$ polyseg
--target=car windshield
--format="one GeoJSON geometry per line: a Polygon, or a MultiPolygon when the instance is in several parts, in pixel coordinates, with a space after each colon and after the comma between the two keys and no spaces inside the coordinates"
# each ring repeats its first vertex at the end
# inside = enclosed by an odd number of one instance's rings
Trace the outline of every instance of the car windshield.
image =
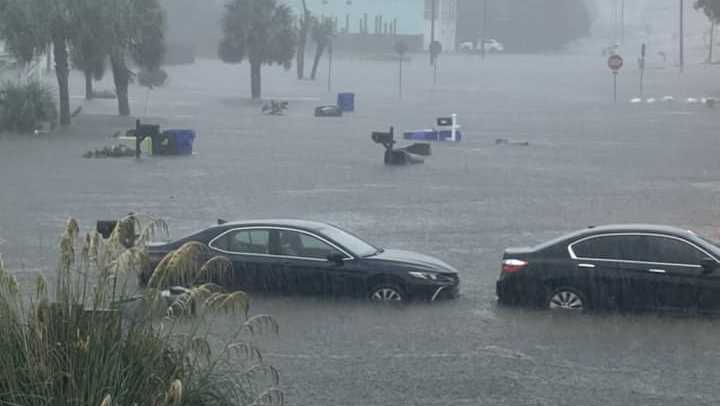
{"type": "Polygon", "coordinates": [[[326,226],[321,229],[320,232],[343,247],[350,251],[354,255],[360,257],[366,257],[375,255],[382,250],[377,248],[353,234],[349,232],[334,226],[326,226]]]}

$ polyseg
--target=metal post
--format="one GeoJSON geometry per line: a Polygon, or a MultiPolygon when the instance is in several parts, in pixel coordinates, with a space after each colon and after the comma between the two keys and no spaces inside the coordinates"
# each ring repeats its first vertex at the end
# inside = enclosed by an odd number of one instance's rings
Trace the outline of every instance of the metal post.
{"type": "Polygon", "coordinates": [[[483,0],[483,18],[481,38],[481,55],[483,59],[485,58],[486,54],[486,50],[487,20],[487,0],[483,0]]]}
{"type": "Polygon", "coordinates": [[[708,64],[712,64],[713,62],[713,48],[714,44],[715,28],[715,22],[713,19],[711,22],[710,38],[709,47],[708,60],[708,64]]]}
{"type": "Polygon", "coordinates": [[[641,47],[640,71],[640,97],[644,99],[644,75],[645,71],[646,53],[646,45],[644,42],[641,47]]]}
{"type": "Polygon", "coordinates": [[[624,44],[625,24],[625,0],[621,0],[621,6],[620,17],[621,23],[620,21],[621,27],[621,43],[624,44]]]}
{"type": "Polygon", "coordinates": [[[399,96],[401,100],[403,97],[403,55],[400,55],[399,72],[399,96]]]}
{"type": "Polygon", "coordinates": [[[437,84],[437,80],[438,68],[437,57],[433,65],[433,85],[435,85],[437,84]]]}
{"type": "MultiPolygon", "coordinates": [[[[431,0],[431,32],[429,45],[432,45],[435,41],[435,30],[436,8],[436,4],[437,0],[431,0]]],[[[435,56],[431,51],[430,53],[430,64],[432,65],[434,64],[435,56]]]]}
{"type": "Polygon", "coordinates": [[[332,42],[329,43],[328,52],[329,59],[328,72],[328,92],[332,92],[332,77],[333,55],[333,49],[332,42]]]}
{"type": "Polygon", "coordinates": [[[456,142],[457,122],[457,114],[454,113],[450,116],[452,117],[451,138],[452,142],[456,142]]]}
{"type": "Polygon", "coordinates": [[[684,70],[684,0],[680,0],[680,19],[679,26],[680,24],[679,33],[679,59],[680,71],[683,72],[684,70]]]}
{"type": "Polygon", "coordinates": [[[613,82],[614,97],[613,99],[615,104],[617,101],[617,78],[618,72],[613,72],[613,82]]]}

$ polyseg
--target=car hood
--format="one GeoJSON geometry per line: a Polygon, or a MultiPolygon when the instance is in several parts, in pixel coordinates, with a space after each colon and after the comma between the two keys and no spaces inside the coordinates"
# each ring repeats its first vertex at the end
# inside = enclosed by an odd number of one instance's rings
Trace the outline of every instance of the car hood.
{"type": "Polygon", "coordinates": [[[443,261],[434,257],[414,252],[401,250],[389,249],[368,258],[370,260],[374,260],[385,261],[408,265],[415,267],[419,267],[438,272],[453,273],[457,273],[457,270],[443,261]]]}

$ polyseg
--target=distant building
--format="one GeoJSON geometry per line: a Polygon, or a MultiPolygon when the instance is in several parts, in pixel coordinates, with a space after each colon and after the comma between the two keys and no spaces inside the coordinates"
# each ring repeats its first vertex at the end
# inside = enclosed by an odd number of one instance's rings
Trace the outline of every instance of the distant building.
{"type": "Polygon", "coordinates": [[[453,51],[456,47],[457,15],[457,0],[424,0],[424,46],[427,50],[433,36],[433,4],[435,4],[435,13],[434,36],[435,40],[441,43],[444,51],[453,51]]]}
{"type": "MultiPolygon", "coordinates": [[[[422,34],[424,26],[422,5],[421,0],[306,0],[307,9],[315,16],[322,18],[329,18],[336,22],[336,28],[339,33],[351,33],[417,35],[422,34]]],[[[285,0],[291,6],[296,15],[302,16],[302,0],[285,0]]]]}

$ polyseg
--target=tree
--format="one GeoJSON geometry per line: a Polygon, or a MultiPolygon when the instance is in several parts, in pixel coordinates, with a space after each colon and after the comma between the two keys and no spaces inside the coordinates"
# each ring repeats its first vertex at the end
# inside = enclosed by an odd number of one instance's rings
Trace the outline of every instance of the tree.
{"type": "Polygon", "coordinates": [[[316,44],[316,51],[311,74],[311,79],[314,80],[316,79],[318,65],[323,53],[331,44],[332,40],[335,35],[335,29],[333,21],[330,19],[324,19],[322,22],[315,19],[312,25],[312,36],[313,40],[316,44]]]}
{"type": "Polygon", "coordinates": [[[305,52],[308,34],[312,19],[311,14],[306,5],[306,0],[302,0],[303,12],[303,16],[300,18],[299,25],[298,48],[297,53],[297,75],[300,80],[304,79],[304,66],[305,52]]]}
{"type": "Polygon", "coordinates": [[[226,7],[226,12],[223,19],[223,37],[220,43],[218,52],[221,59],[227,63],[239,63],[247,59],[250,65],[251,73],[251,94],[253,99],[259,99],[261,95],[261,71],[262,65],[280,64],[288,70],[295,55],[296,37],[292,12],[286,4],[278,4],[278,0],[232,0],[226,7]]]}
{"type": "Polygon", "coordinates": [[[720,0],[696,0],[694,4],[695,9],[702,9],[711,22],[710,38],[708,52],[707,62],[711,64],[713,63],[713,51],[715,31],[715,26],[720,20],[720,0]]]}
{"type": "Polygon", "coordinates": [[[85,77],[85,96],[88,101],[94,97],[93,86],[93,80],[101,80],[105,73],[109,47],[108,19],[104,12],[103,0],[72,0],[72,7],[74,18],[79,23],[71,39],[71,60],[75,68],[81,70],[85,77]]]}
{"type": "Polygon", "coordinates": [[[23,63],[29,63],[48,49],[48,44],[52,44],[55,63],[55,69],[58,86],[61,125],[69,125],[71,120],[69,101],[69,81],[68,44],[76,25],[72,18],[72,14],[68,0],[4,0],[4,11],[0,16],[3,21],[1,35],[5,40],[9,51],[23,63]]]}
{"type": "Polygon", "coordinates": [[[164,12],[157,0],[105,0],[105,9],[109,11],[110,37],[111,46],[109,51],[111,66],[118,102],[118,111],[121,116],[130,116],[129,95],[129,85],[135,75],[127,66],[128,58],[132,59],[140,68],[151,72],[159,69],[165,54],[165,40],[164,36],[165,22],[164,12]]]}
{"type": "Polygon", "coordinates": [[[695,9],[702,9],[706,15],[711,21],[716,23],[720,22],[720,0],[696,0],[694,5],[695,9]]]}

